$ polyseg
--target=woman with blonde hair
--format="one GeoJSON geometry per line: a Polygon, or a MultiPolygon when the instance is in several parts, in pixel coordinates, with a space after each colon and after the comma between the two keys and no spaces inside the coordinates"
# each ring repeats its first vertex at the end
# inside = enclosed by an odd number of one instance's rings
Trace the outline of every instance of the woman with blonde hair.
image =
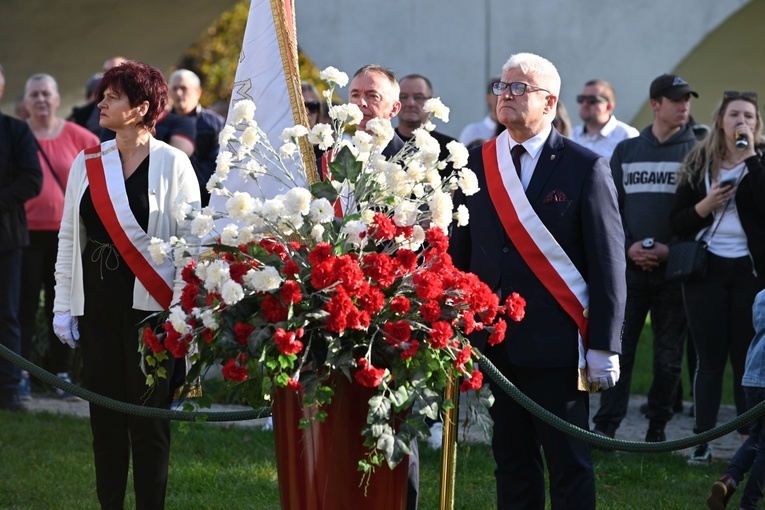
{"type": "MultiPolygon", "coordinates": [[[[726,92],[713,117],[713,124],[709,136],[688,154],[679,177],[675,203],[670,215],[673,230],[681,239],[705,241],[708,245],[706,273],[702,276],[683,283],[683,293],[690,331],[699,358],[694,380],[695,434],[715,428],[719,410],[725,366],[730,356],[734,378],[734,397],[738,415],[747,409],[741,382],[747,350],[754,333],[752,322],[752,305],[755,295],[765,287],[765,169],[762,150],[762,124],[756,92],[726,92]]],[[[705,442],[693,451],[689,464],[705,464],[711,463],[711,450],[705,442]]]]}

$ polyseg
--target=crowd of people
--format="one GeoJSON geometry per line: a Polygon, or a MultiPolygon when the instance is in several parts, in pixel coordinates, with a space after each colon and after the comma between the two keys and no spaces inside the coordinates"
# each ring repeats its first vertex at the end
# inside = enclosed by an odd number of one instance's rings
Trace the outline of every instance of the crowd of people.
{"type": "MultiPolygon", "coordinates": [[[[505,343],[492,348],[479,331],[472,341],[521,391],[567,422],[614,439],[626,414],[638,341],[649,314],[653,336],[653,380],[648,394],[646,442],[666,441],[665,425],[682,407],[681,369],[685,351],[690,369],[696,433],[715,427],[728,358],[733,368],[735,404],[739,415],[763,399],[762,321],[765,279],[765,176],[762,124],[756,93],[724,91],[708,127],[693,120],[690,103],[698,94],[680,75],[662,74],[646,85],[654,121],[640,131],[615,117],[616,91],[603,79],[587,80],[576,99],[580,121],[576,127],[558,98],[562,80],[551,61],[529,53],[512,54],[498,75],[486,83],[487,116],[464,127],[457,139],[471,149],[468,166],[476,173],[481,191],[471,198],[456,192],[454,200],[470,210],[471,224],[452,230],[451,254],[457,267],[474,272],[502,297],[518,291],[527,301],[526,319],[509,326],[505,343]],[[704,240],[708,257],[705,274],[682,282],[665,277],[674,242],[682,240],[704,240]],[[599,409],[590,417],[588,391],[602,391],[599,409]]],[[[176,267],[146,271],[146,235],[167,239],[188,229],[170,214],[169,197],[179,193],[204,206],[209,199],[205,185],[214,170],[223,116],[199,104],[203,85],[195,73],[181,68],[167,78],[151,66],[114,56],[86,82],[86,104],[74,108],[67,121],[58,115],[60,101],[55,77],[42,73],[29,77],[17,111],[23,120],[0,114],[0,257],[6,269],[0,277],[0,336],[5,345],[29,359],[40,307],[47,324],[45,365],[64,380],[72,379],[74,346],[82,350],[82,383],[95,391],[126,402],[142,403],[144,377],[138,366],[135,323],[146,322],[178,295],[176,267]]],[[[553,508],[595,508],[595,481],[589,445],[534,418],[490,380],[496,400],[491,413],[496,426],[492,441],[499,508],[544,508],[546,467],[553,508]]],[[[121,505],[132,451],[136,497],[148,507],[163,507],[170,439],[166,421],[132,418],[91,405],[98,496],[104,509],[121,505]]],[[[411,74],[398,79],[390,69],[370,64],[356,71],[347,96],[364,114],[359,130],[372,118],[395,118],[395,136],[382,155],[393,156],[428,119],[423,105],[434,96],[434,85],[425,75],[411,74]]],[[[709,506],[723,509],[747,471],[752,470],[744,499],[755,508],[765,483],[765,432],[762,419],[740,432],[744,443],[725,475],[714,483],[709,506]]],[[[29,375],[0,358],[0,409],[25,410],[24,400],[32,398],[29,375]]],[[[301,84],[311,127],[327,115],[319,93],[311,84],[301,84]]],[[[155,389],[151,404],[167,407],[183,370],[169,365],[167,387],[155,389]]],[[[689,464],[710,464],[713,450],[705,442],[694,449],[689,464]]],[[[410,466],[410,508],[417,508],[417,455],[410,466]]],[[[433,130],[445,156],[453,138],[433,130]]],[[[439,447],[441,425],[433,423],[430,446],[439,447]]],[[[0,95],[5,87],[0,67],[0,95]]],[[[60,398],[76,398],[60,390],[60,398]]]]}

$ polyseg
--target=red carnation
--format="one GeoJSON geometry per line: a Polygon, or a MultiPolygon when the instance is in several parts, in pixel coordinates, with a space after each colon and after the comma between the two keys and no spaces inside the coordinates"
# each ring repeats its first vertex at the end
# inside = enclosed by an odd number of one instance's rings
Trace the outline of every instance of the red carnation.
{"type": "Polygon", "coordinates": [[[415,273],[412,280],[417,294],[419,298],[424,300],[433,299],[437,299],[443,296],[444,290],[441,279],[436,273],[428,271],[423,271],[421,272],[415,273]]]}
{"type": "Polygon", "coordinates": [[[483,381],[483,374],[476,369],[468,376],[466,373],[465,377],[460,385],[460,392],[466,392],[470,390],[478,391],[482,387],[483,381]]]}
{"type": "Polygon", "coordinates": [[[438,227],[431,227],[426,233],[426,239],[430,247],[436,252],[440,253],[444,253],[448,250],[449,244],[448,238],[442,229],[438,227]]]}
{"type": "Polygon", "coordinates": [[[356,312],[355,306],[345,290],[341,286],[324,308],[329,314],[326,324],[329,331],[336,333],[342,333],[348,326],[348,317],[352,312],[356,312]]]}
{"type": "Polygon", "coordinates": [[[441,310],[440,306],[438,302],[434,300],[430,300],[423,303],[420,307],[420,314],[425,322],[433,323],[439,320],[441,316],[441,310]]]}
{"type": "Polygon", "coordinates": [[[385,296],[381,290],[378,287],[365,284],[360,292],[359,292],[357,300],[360,307],[367,312],[371,314],[379,312],[385,306],[385,296]]]}
{"type": "Polygon", "coordinates": [[[394,238],[396,234],[396,227],[392,220],[380,212],[374,214],[373,223],[372,236],[378,240],[390,240],[394,238]]]}
{"type": "MultiPolygon", "coordinates": [[[[225,363],[222,369],[222,374],[224,379],[239,382],[244,381],[248,379],[247,368],[241,365],[238,360],[232,358],[225,363]]],[[[239,360],[244,363],[246,359],[245,355],[240,355],[239,360]]]]}
{"type": "Polygon", "coordinates": [[[387,322],[383,327],[383,331],[386,341],[392,345],[396,345],[403,342],[408,342],[411,336],[412,331],[410,323],[404,320],[399,321],[387,322]]]}
{"type": "Polygon", "coordinates": [[[181,275],[184,282],[191,283],[191,282],[196,283],[201,283],[202,280],[197,277],[195,272],[196,266],[196,262],[192,259],[183,269],[181,275]]]}
{"type": "Polygon", "coordinates": [[[267,294],[261,303],[261,309],[264,317],[268,322],[275,323],[281,322],[286,320],[288,315],[288,309],[277,298],[270,294],[267,294]]]}
{"type": "Polygon", "coordinates": [[[402,314],[406,314],[410,309],[411,305],[409,299],[404,296],[396,296],[391,299],[390,304],[390,308],[393,313],[402,314]]]}
{"type": "Polygon", "coordinates": [[[184,335],[182,338],[180,335],[172,336],[168,334],[165,340],[165,348],[176,358],[184,358],[188,353],[189,343],[191,339],[190,335],[184,335]]]}
{"type": "Polygon", "coordinates": [[[262,239],[259,244],[270,254],[275,254],[278,258],[282,260],[287,260],[288,254],[285,246],[273,239],[262,239]]]}
{"type": "Polygon", "coordinates": [[[414,252],[410,250],[406,249],[399,249],[396,253],[396,263],[401,267],[404,272],[411,272],[415,270],[418,264],[418,255],[414,252]]]}
{"type": "Polygon", "coordinates": [[[507,328],[507,323],[503,319],[499,319],[493,326],[493,331],[490,335],[488,339],[488,343],[493,346],[499,344],[504,340],[507,328]]]}
{"type": "Polygon", "coordinates": [[[150,348],[153,353],[158,353],[165,352],[165,348],[157,336],[148,325],[143,329],[143,343],[150,348]]]}
{"type": "Polygon", "coordinates": [[[409,344],[407,348],[401,352],[400,356],[402,360],[406,360],[411,358],[415,356],[419,349],[420,344],[418,340],[414,339],[409,342],[409,344]]]}
{"type": "Polygon", "coordinates": [[[299,274],[299,266],[292,259],[288,259],[285,263],[280,272],[286,277],[293,277],[299,274]]]}
{"type": "Polygon", "coordinates": [[[205,343],[210,344],[214,340],[216,333],[216,332],[210,329],[206,328],[202,331],[203,340],[204,338],[205,343]]]}
{"type": "Polygon", "coordinates": [[[326,242],[321,242],[316,245],[308,254],[308,261],[312,266],[316,266],[329,259],[332,255],[333,248],[332,245],[326,242]]]}
{"type": "Polygon", "coordinates": [[[433,347],[438,349],[446,347],[454,336],[453,330],[450,324],[445,321],[438,321],[432,324],[430,333],[429,342],[433,347]]]}
{"type": "Polygon", "coordinates": [[[243,276],[251,269],[250,265],[239,262],[235,262],[229,266],[229,272],[231,279],[240,284],[240,285],[244,283],[243,276]]]}
{"type": "Polygon", "coordinates": [[[297,391],[302,391],[303,387],[301,383],[296,379],[290,378],[287,383],[286,387],[288,390],[297,391]]]}
{"type": "Polygon", "coordinates": [[[301,288],[298,282],[293,280],[289,280],[285,282],[280,290],[280,296],[283,302],[288,305],[293,304],[299,303],[303,298],[301,288]]]}
{"type": "Polygon", "coordinates": [[[373,367],[366,358],[362,358],[356,361],[359,368],[354,375],[354,379],[360,384],[367,387],[374,388],[378,387],[381,384],[386,372],[386,369],[378,369],[373,367]]]}
{"type": "Polygon", "coordinates": [[[507,299],[505,303],[507,314],[513,321],[517,322],[523,319],[525,312],[526,300],[514,291],[507,299]]]}
{"type": "Polygon", "coordinates": [[[459,351],[456,357],[455,362],[455,366],[460,373],[464,373],[465,369],[465,365],[470,359],[472,352],[471,345],[466,345],[463,349],[459,351]]]}
{"type": "Polygon", "coordinates": [[[241,322],[237,322],[234,327],[234,335],[235,339],[238,343],[242,345],[246,345],[249,337],[251,335],[255,328],[254,326],[248,323],[241,322]]]}
{"type": "Polygon", "coordinates": [[[285,355],[296,354],[302,350],[304,345],[300,340],[297,340],[296,332],[286,330],[278,327],[274,334],[274,340],[280,352],[285,355]]]}
{"type": "Polygon", "coordinates": [[[396,266],[393,259],[389,255],[381,253],[369,253],[364,258],[364,264],[363,271],[364,275],[378,283],[383,288],[389,287],[395,280],[396,274],[395,272],[396,266]]]}
{"type": "Polygon", "coordinates": [[[199,295],[199,285],[193,282],[189,282],[183,288],[181,296],[180,301],[182,308],[186,313],[190,313],[193,308],[197,306],[197,299],[199,295]]]}

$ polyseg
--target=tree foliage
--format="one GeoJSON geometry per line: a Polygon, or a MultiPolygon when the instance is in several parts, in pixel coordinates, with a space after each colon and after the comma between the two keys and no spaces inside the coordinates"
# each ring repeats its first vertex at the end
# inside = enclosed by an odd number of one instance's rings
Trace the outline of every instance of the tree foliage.
{"type": "MultiPolygon", "coordinates": [[[[249,0],[241,0],[235,6],[221,14],[208,28],[203,36],[186,51],[179,59],[176,68],[184,68],[195,72],[201,79],[203,91],[201,103],[206,106],[217,100],[229,101],[232,90],[250,6],[249,0]]],[[[299,50],[299,67],[302,80],[312,83],[321,91],[327,88],[325,83],[319,79],[319,71],[305,54],[299,50]]]]}

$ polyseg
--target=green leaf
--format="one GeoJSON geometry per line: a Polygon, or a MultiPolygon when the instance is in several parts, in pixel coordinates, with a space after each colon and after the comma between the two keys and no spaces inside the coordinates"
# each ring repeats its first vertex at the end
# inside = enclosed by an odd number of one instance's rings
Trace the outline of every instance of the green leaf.
{"type": "Polygon", "coordinates": [[[369,399],[369,409],[367,423],[373,423],[380,421],[387,420],[391,412],[391,401],[387,398],[381,395],[377,395],[369,399]]]}
{"type": "Polygon", "coordinates": [[[330,181],[326,180],[323,180],[318,182],[311,185],[310,190],[312,195],[318,198],[324,198],[331,202],[337,201],[338,196],[337,192],[330,181]]]}
{"type": "Polygon", "coordinates": [[[339,182],[343,182],[347,179],[354,184],[357,180],[363,168],[361,162],[358,162],[352,152],[347,146],[343,146],[333,160],[328,164],[333,179],[339,182]]]}

